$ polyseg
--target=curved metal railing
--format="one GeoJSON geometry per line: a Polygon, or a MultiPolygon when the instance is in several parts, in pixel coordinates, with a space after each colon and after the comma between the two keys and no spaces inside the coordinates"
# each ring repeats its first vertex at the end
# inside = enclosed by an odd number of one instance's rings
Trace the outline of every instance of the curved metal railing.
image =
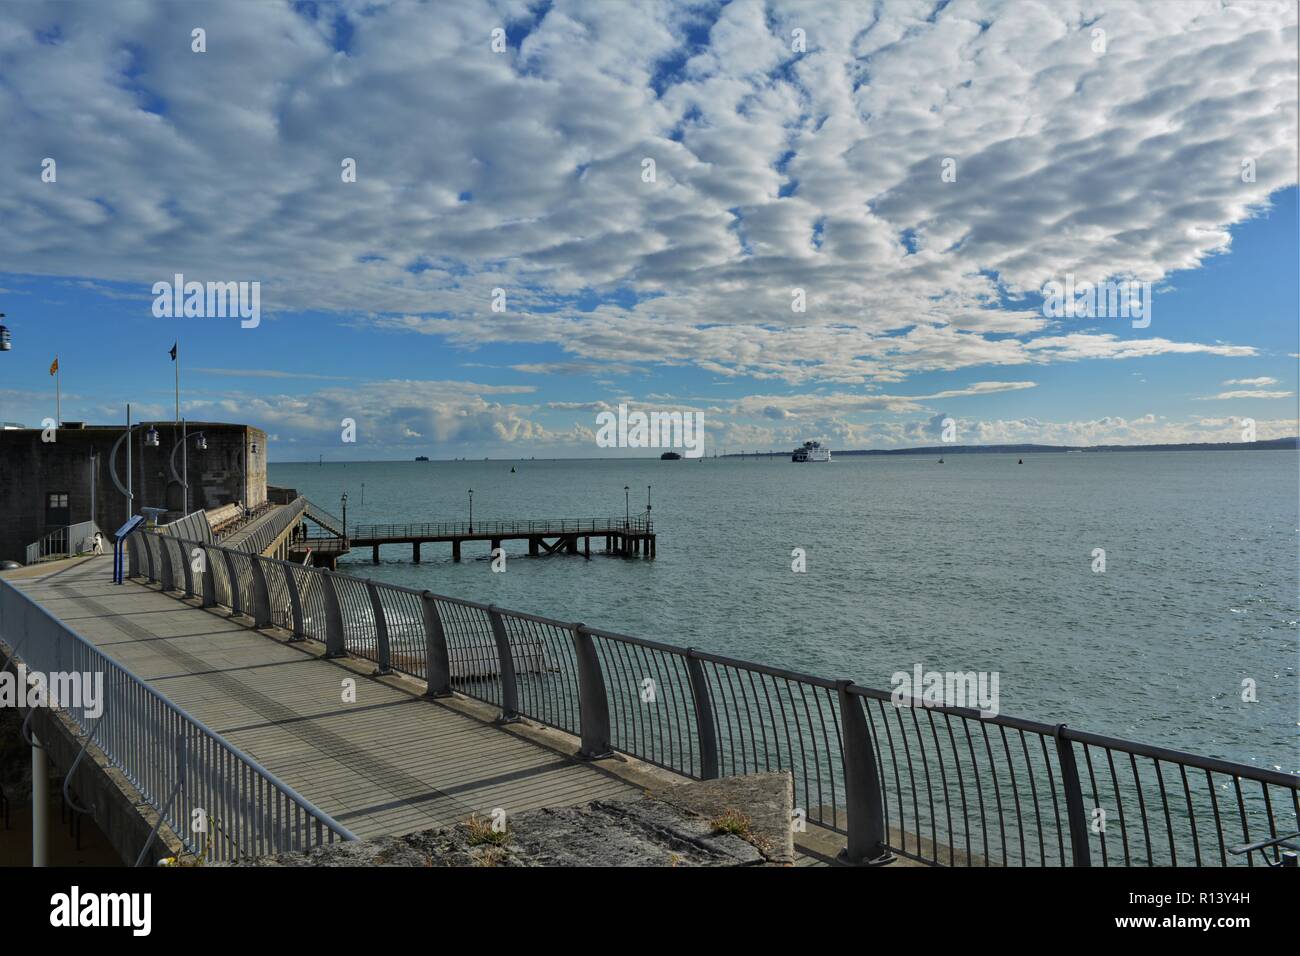
{"type": "Polygon", "coordinates": [[[158,535],[135,533],[128,542],[143,553],[133,563],[152,581],[251,617],[255,626],[279,625],[298,638],[321,641],[330,656],[351,654],[426,681],[430,697],[457,692],[578,737],[585,757],[619,751],[694,779],[785,769],[793,777],[795,805],[802,818],[848,836],[847,855],[857,861],[895,854],[939,865],[1248,865],[1293,862],[1300,814],[1300,776],[1048,724],[966,709],[895,700],[892,693],[539,616],[187,541],[206,570],[192,580],[173,568],[177,558],[158,546],[158,535]]]}

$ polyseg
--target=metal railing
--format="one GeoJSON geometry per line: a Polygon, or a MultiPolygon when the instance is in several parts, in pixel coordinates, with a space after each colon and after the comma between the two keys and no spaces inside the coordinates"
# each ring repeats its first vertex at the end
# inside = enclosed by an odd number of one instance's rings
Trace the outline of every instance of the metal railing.
{"type": "Polygon", "coordinates": [[[70,557],[82,552],[82,548],[100,529],[94,521],[85,521],[56,529],[43,536],[40,540],[26,546],[25,564],[31,565],[43,560],[62,557],[70,557]]]}
{"type": "Polygon", "coordinates": [[[619,533],[644,534],[653,532],[652,522],[642,514],[629,517],[566,518],[519,520],[460,522],[413,523],[403,524],[367,524],[355,525],[348,529],[348,540],[354,542],[369,542],[375,540],[466,536],[470,534],[483,536],[500,535],[588,533],[593,534],[619,533]]]}
{"type": "MultiPolygon", "coordinates": [[[[93,742],[138,791],[191,852],[207,860],[230,860],[289,851],[304,851],[339,840],[353,840],[357,837],[218,734],[184,712],[130,670],[110,658],[9,582],[0,581],[0,638],[9,646],[3,660],[20,659],[31,672],[83,675],[82,681],[102,674],[102,696],[95,702],[85,696],[53,702],[71,719],[87,744],[93,742]],[[206,825],[197,832],[193,822],[202,819],[206,825]]],[[[149,533],[156,541],[175,542],[173,537],[149,533]]]]}
{"type": "Polygon", "coordinates": [[[272,625],[325,644],[327,656],[354,655],[426,681],[428,697],[458,693],[491,703],[508,719],[521,716],[581,738],[580,755],[594,758],[616,750],[694,779],[786,769],[793,777],[795,805],[810,821],[847,836],[847,856],[858,862],[892,853],[940,865],[1219,865],[1293,862],[1300,811],[1298,776],[1053,725],[944,706],[897,706],[887,692],[718,655],[202,544],[137,533],[129,539],[149,580],[249,616],[257,627],[272,625]],[[204,574],[191,575],[181,546],[204,556],[204,574]]]}
{"type": "Polygon", "coordinates": [[[247,524],[239,530],[222,538],[223,545],[243,552],[260,554],[282,535],[289,526],[300,520],[307,507],[307,499],[300,497],[289,505],[279,506],[272,506],[259,513],[260,520],[247,524]]]}

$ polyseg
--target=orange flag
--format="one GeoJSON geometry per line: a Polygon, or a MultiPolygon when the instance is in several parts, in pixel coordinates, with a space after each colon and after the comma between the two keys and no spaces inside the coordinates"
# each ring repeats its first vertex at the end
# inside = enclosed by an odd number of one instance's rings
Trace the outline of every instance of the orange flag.
{"type": "Polygon", "coordinates": [[[58,357],[56,356],[50,367],[49,374],[52,376],[56,374],[58,370],[58,357]]]}

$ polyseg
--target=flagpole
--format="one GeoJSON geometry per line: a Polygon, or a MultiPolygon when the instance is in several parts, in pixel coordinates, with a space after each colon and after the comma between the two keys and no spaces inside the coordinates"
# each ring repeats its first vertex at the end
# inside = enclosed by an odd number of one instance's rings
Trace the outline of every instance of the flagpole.
{"type": "Polygon", "coordinates": [[[178,339],[176,347],[177,353],[174,363],[175,367],[175,418],[178,423],[180,421],[179,408],[179,356],[178,339]]]}
{"type": "Polygon", "coordinates": [[[58,362],[58,356],[56,355],[56,427],[61,427],[61,366],[58,362]]]}

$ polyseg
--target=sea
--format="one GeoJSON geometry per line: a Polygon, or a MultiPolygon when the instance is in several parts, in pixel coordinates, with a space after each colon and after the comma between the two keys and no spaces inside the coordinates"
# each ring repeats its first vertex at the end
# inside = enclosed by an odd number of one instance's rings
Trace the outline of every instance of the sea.
{"type": "Polygon", "coordinates": [[[271,463],[269,481],[298,491],[337,516],[346,493],[348,525],[467,520],[472,492],[474,521],[651,515],[658,538],[656,559],[608,557],[598,537],[590,561],[579,554],[528,558],[526,541],[506,542],[505,571],[493,572],[488,542],[464,544],[461,563],[452,562],[450,544],[424,544],[421,564],[413,564],[410,545],[384,545],[377,566],[367,546],[340,560],[340,571],[817,675],[889,690],[897,673],[971,671],[998,674],[998,712],[1290,772],[1300,771],[1298,696],[1300,457],[1293,451],[1157,451],[921,456],[842,456],[829,463],[793,463],[786,457],[271,463]]]}

